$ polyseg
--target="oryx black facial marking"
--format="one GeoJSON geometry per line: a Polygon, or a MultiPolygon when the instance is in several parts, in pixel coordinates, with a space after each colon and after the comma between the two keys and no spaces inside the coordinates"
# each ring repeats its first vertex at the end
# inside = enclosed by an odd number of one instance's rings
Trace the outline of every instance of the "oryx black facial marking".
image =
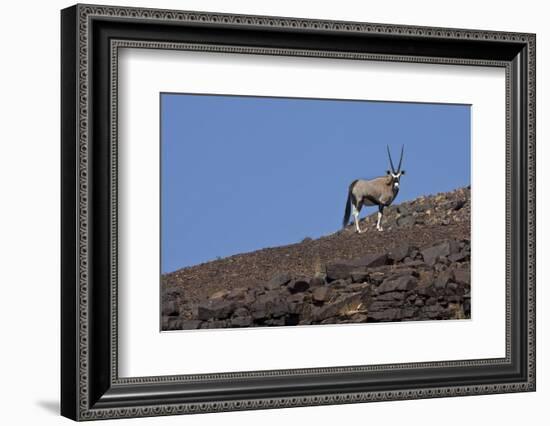
{"type": "Polygon", "coordinates": [[[354,180],[349,186],[344,218],[343,223],[343,227],[347,226],[351,214],[353,214],[355,223],[356,231],[359,233],[365,232],[360,230],[358,216],[363,205],[370,206],[377,205],[379,209],[378,213],[377,230],[382,231],[381,222],[384,207],[389,206],[397,196],[400,188],[400,178],[405,174],[405,170],[401,170],[404,150],[404,146],[402,146],[399,163],[397,169],[395,169],[388,146],[387,149],[391,170],[387,170],[387,175],[368,180],[354,180]]]}

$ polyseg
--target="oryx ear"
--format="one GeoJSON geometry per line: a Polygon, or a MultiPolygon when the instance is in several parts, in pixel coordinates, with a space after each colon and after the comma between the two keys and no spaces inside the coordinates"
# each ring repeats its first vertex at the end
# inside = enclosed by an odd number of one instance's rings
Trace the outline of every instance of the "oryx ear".
{"type": "Polygon", "coordinates": [[[405,175],[405,170],[402,170],[401,173],[401,175],[405,175]]]}
{"type": "Polygon", "coordinates": [[[387,170],[386,173],[388,175],[390,175],[391,171],[390,173],[390,170],[387,170]]]}

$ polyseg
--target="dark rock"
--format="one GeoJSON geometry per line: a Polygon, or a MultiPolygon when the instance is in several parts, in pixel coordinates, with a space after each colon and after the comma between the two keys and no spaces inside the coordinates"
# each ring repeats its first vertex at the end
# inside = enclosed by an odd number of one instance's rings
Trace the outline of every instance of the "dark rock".
{"type": "Polygon", "coordinates": [[[470,268],[458,268],[454,270],[454,281],[460,284],[466,285],[470,285],[471,274],[470,273],[470,268]]]}
{"type": "Polygon", "coordinates": [[[401,291],[393,291],[395,292],[390,292],[381,294],[376,297],[376,301],[398,301],[402,303],[405,297],[405,293],[401,291]]]}
{"type": "Polygon", "coordinates": [[[355,261],[356,265],[360,266],[369,267],[375,267],[385,265],[387,261],[387,256],[384,252],[384,254],[370,254],[356,260],[355,261]]]}
{"type": "Polygon", "coordinates": [[[345,290],[351,292],[368,292],[370,291],[371,285],[370,284],[365,282],[360,282],[362,283],[356,283],[350,284],[347,286],[345,290]]]}
{"type": "Polygon", "coordinates": [[[414,260],[409,258],[405,258],[404,264],[408,267],[413,267],[422,266],[426,264],[421,260],[414,260]]]}
{"type": "Polygon", "coordinates": [[[299,279],[291,280],[287,285],[288,290],[292,293],[300,293],[305,291],[309,289],[310,285],[308,280],[304,278],[297,278],[299,279]]]}
{"type": "Polygon", "coordinates": [[[173,301],[171,301],[164,304],[162,314],[168,316],[178,316],[179,314],[179,310],[178,305],[173,301]]]}
{"type": "Polygon", "coordinates": [[[424,301],[420,298],[417,298],[414,303],[416,305],[414,306],[420,307],[424,305],[424,301]]]}
{"type": "Polygon", "coordinates": [[[181,288],[175,287],[168,287],[163,289],[163,295],[170,299],[176,298],[183,295],[183,291],[181,288]]]}
{"type": "Polygon", "coordinates": [[[330,263],[326,265],[326,277],[328,282],[337,281],[335,280],[345,279],[349,277],[351,272],[356,266],[352,262],[348,261],[341,261],[339,262],[330,263]]]}
{"type": "Polygon", "coordinates": [[[322,321],[328,318],[343,315],[347,315],[351,313],[355,314],[361,308],[363,303],[362,298],[360,294],[353,294],[336,301],[333,303],[325,305],[317,310],[314,315],[316,321],[322,321]]]}
{"type": "MultiPolygon", "coordinates": [[[[414,294],[408,295],[406,299],[408,303],[413,304],[415,301],[417,297],[417,295],[413,293],[414,294]]],[[[404,293],[399,293],[402,294],[404,293]]]]}
{"type": "Polygon", "coordinates": [[[456,293],[459,288],[458,284],[457,284],[453,282],[449,282],[447,285],[447,289],[453,292],[454,293],[456,293]]]}
{"type": "Polygon", "coordinates": [[[397,226],[402,227],[409,227],[414,225],[416,221],[416,219],[415,217],[411,215],[406,215],[408,216],[402,216],[397,219],[397,226]]]}
{"type": "Polygon", "coordinates": [[[424,270],[419,271],[419,286],[427,286],[432,284],[434,280],[434,272],[431,270],[422,269],[424,270]]]}
{"type": "Polygon", "coordinates": [[[360,268],[362,269],[354,270],[351,273],[351,278],[352,282],[357,283],[362,283],[367,281],[369,277],[369,273],[367,268],[360,268]]]}
{"type": "Polygon", "coordinates": [[[444,289],[450,280],[452,276],[452,271],[448,270],[447,270],[440,272],[434,282],[434,287],[438,289],[444,289]]]}
{"type": "Polygon", "coordinates": [[[367,321],[368,317],[368,315],[364,314],[355,314],[351,316],[349,320],[350,323],[363,323],[367,321]]]}
{"type": "Polygon", "coordinates": [[[397,308],[388,308],[390,309],[374,310],[369,310],[367,315],[369,320],[375,322],[379,322],[398,321],[402,319],[401,313],[401,309],[397,308]]]}
{"type": "Polygon", "coordinates": [[[416,287],[417,280],[413,276],[405,275],[406,276],[392,277],[385,280],[377,289],[378,293],[382,293],[398,291],[405,291],[410,290],[416,287]]]}
{"type": "Polygon", "coordinates": [[[169,317],[166,328],[165,329],[169,331],[175,330],[179,330],[183,329],[182,324],[182,320],[176,317],[169,317]]]}
{"type": "Polygon", "coordinates": [[[201,326],[202,322],[198,320],[182,320],[180,324],[180,329],[185,330],[190,330],[199,329],[201,326]]]}
{"type": "Polygon", "coordinates": [[[407,215],[411,213],[411,210],[408,204],[402,204],[397,206],[397,212],[402,215],[407,215]]]}
{"type": "Polygon", "coordinates": [[[234,302],[232,301],[221,299],[212,299],[214,300],[209,300],[205,303],[198,304],[198,319],[204,321],[214,319],[224,319],[229,317],[234,311],[236,306],[234,302]]]}
{"type": "Polygon", "coordinates": [[[298,315],[290,314],[292,315],[288,315],[284,318],[285,320],[285,326],[291,326],[298,325],[300,321],[300,316],[298,315]]]}
{"type": "Polygon", "coordinates": [[[250,327],[253,323],[253,318],[250,316],[240,316],[238,317],[233,317],[230,321],[230,325],[234,327],[250,327]]]}
{"type": "Polygon", "coordinates": [[[286,322],[286,319],[284,318],[272,318],[270,319],[265,321],[265,325],[274,326],[284,326],[286,322]]]}
{"type": "Polygon", "coordinates": [[[340,289],[344,289],[348,287],[348,286],[351,282],[351,280],[341,279],[334,281],[329,284],[331,288],[340,289]]]}
{"type": "Polygon", "coordinates": [[[340,279],[345,279],[351,277],[351,273],[354,271],[363,271],[365,268],[381,266],[386,264],[387,260],[387,254],[372,254],[352,260],[342,260],[326,264],[326,271],[327,281],[332,281],[340,279]]]}
{"type": "Polygon", "coordinates": [[[287,301],[279,295],[275,294],[268,293],[265,295],[259,296],[254,303],[250,304],[250,310],[252,314],[253,318],[279,317],[284,315],[289,309],[287,301]]]}
{"type": "Polygon", "coordinates": [[[266,288],[270,290],[275,290],[286,284],[291,281],[292,278],[290,274],[285,272],[286,273],[281,273],[277,274],[270,279],[265,285],[265,289],[266,288]]]}
{"type": "Polygon", "coordinates": [[[330,292],[330,288],[323,286],[325,287],[319,287],[315,288],[312,294],[312,298],[314,302],[321,303],[322,303],[326,302],[329,298],[330,292]]]}
{"type": "Polygon", "coordinates": [[[243,299],[246,295],[249,290],[248,288],[244,287],[241,287],[233,289],[225,296],[229,299],[243,299]]]}
{"type": "Polygon", "coordinates": [[[457,211],[461,209],[466,203],[466,200],[456,200],[453,207],[453,210],[457,211]]]}
{"type": "Polygon", "coordinates": [[[309,283],[310,287],[314,287],[323,286],[325,285],[325,281],[323,277],[317,275],[311,279],[309,283]]]}
{"type": "Polygon", "coordinates": [[[215,321],[208,321],[202,322],[200,328],[203,329],[211,329],[224,328],[228,326],[230,322],[226,321],[217,321],[213,320],[215,321]]]}
{"type": "MultiPolygon", "coordinates": [[[[413,267],[417,265],[413,265],[408,264],[404,265],[399,265],[389,271],[392,273],[392,278],[393,278],[404,275],[411,275],[415,277],[419,276],[418,275],[417,268],[413,267]]],[[[423,265],[423,262],[420,262],[421,265],[423,265]]]]}
{"type": "Polygon", "coordinates": [[[233,316],[243,316],[243,317],[248,315],[249,313],[248,309],[247,309],[244,307],[239,307],[234,311],[233,316]]]}
{"type": "Polygon", "coordinates": [[[433,304],[435,305],[427,305],[422,308],[421,309],[422,312],[427,318],[432,319],[443,319],[445,310],[444,308],[437,304],[433,304]]]}
{"type": "Polygon", "coordinates": [[[471,304],[470,299],[466,299],[468,300],[465,300],[463,306],[464,312],[467,317],[470,317],[471,313],[471,304]]]}
{"type": "Polygon", "coordinates": [[[421,251],[422,256],[424,260],[428,265],[433,266],[436,262],[437,259],[441,256],[445,257],[457,252],[458,250],[458,244],[454,241],[446,240],[436,245],[426,248],[421,251]]]}
{"type": "Polygon", "coordinates": [[[287,300],[290,303],[302,303],[305,301],[305,297],[306,297],[304,293],[295,293],[288,297],[287,300]]]}
{"type": "Polygon", "coordinates": [[[209,299],[213,300],[216,299],[222,299],[226,297],[230,292],[227,290],[220,290],[210,295],[209,299]]]}
{"type": "Polygon", "coordinates": [[[378,284],[382,283],[385,278],[385,274],[382,272],[372,272],[374,273],[370,273],[369,276],[370,281],[376,284],[378,284]]]}
{"type": "Polygon", "coordinates": [[[388,254],[388,258],[391,260],[396,263],[402,261],[404,258],[408,256],[410,249],[410,247],[408,243],[402,243],[392,248],[388,254]]]}
{"type": "Polygon", "coordinates": [[[415,317],[419,309],[413,306],[408,306],[406,307],[401,309],[400,316],[401,316],[401,320],[409,320],[415,317]]]}
{"type": "Polygon", "coordinates": [[[464,251],[463,251],[459,253],[452,254],[448,257],[449,261],[453,262],[458,262],[462,260],[467,258],[469,255],[464,251]]]}
{"type": "Polygon", "coordinates": [[[456,295],[450,295],[447,297],[447,301],[450,303],[460,303],[461,301],[461,297],[456,295]]]}

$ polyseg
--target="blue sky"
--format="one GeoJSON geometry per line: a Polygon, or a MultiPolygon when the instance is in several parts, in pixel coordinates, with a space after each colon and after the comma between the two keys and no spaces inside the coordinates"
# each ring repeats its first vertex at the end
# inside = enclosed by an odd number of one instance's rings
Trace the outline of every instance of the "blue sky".
{"type": "MultiPolygon", "coordinates": [[[[446,191],[470,184],[470,105],[459,105],[205,95],[175,94],[162,93],[161,99],[161,273],[234,254],[298,242],[307,237],[314,238],[334,232],[341,227],[349,183],[357,178],[370,178],[382,175],[389,168],[385,145],[390,145],[396,167],[401,146],[405,145],[403,168],[407,173],[401,180],[401,188],[395,204],[421,195],[446,191]]],[[[362,210],[361,217],[376,211],[372,206],[362,210]]]]}

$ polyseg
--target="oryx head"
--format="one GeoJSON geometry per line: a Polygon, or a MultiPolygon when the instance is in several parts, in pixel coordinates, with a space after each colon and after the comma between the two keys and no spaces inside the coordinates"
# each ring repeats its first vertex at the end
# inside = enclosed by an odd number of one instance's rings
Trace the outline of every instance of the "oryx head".
{"type": "Polygon", "coordinates": [[[387,170],[387,174],[389,178],[389,183],[395,191],[399,189],[400,177],[405,174],[405,170],[401,170],[404,148],[403,144],[401,151],[399,163],[397,169],[395,169],[390,152],[389,146],[387,146],[387,149],[391,170],[387,170]]]}

